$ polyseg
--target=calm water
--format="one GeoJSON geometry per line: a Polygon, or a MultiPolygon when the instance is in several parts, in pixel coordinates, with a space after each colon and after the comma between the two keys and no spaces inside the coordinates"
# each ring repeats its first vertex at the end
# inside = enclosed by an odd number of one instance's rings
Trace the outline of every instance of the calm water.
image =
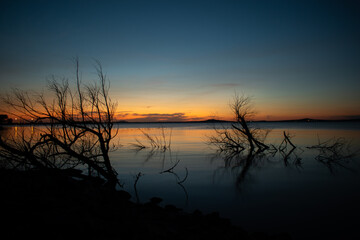
{"type": "Polygon", "coordinates": [[[238,159],[227,161],[206,143],[207,136],[214,135],[213,124],[120,124],[117,141],[123,146],[112,154],[113,163],[118,172],[125,189],[135,196],[134,189],[135,175],[140,171],[143,175],[137,183],[138,199],[144,203],[154,196],[164,198],[163,204],[173,204],[188,211],[199,209],[205,213],[217,211],[224,217],[231,219],[233,223],[241,225],[245,229],[252,231],[280,232],[287,231],[296,239],[307,239],[311,238],[324,239],[351,239],[360,236],[357,229],[359,222],[360,206],[360,159],[358,155],[350,159],[341,161],[342,166],[328,166],[315,159],[319,152],[315,150],[310,150],[305,147],[317,144],[319,139],[323,141],[340,137],[352,142],[348,153],[360,149],[360,123],[258,123],[259,127],[272,129],[266,141],[275,145],[281,144],[284,129],[294,136],[291,140],[297,147],[286,162],[281,154],[256,158],[246,172],[243,171],[244,167],[238,159]],[[136,138],[146,145],[147,142],[139,128],[153,136],[161,136],[161,127],[165,128],[165,136],[169,138],[171,132],[171,151],[162,152],[145,149],[138,151],[132,148],[131,143],[136,143],[136,138]],[[187,180],[180,186],[174,173],[159,173],[173,166],[179,160],[174,170],[181,182],[188,172],[187,180]]]}
{"type": "Polygon", "coordinates": [[[360,153],[349,159],[341,160],[339,165],[327,165],[317,160],[319,154],[317,150],[305,148],[318,143],[318,138],[322,141],[341,137],[350,142],[350,149],[343,154],[351,153],[360,149],[360,123],[257,123],[257,127],[272,129],[265,142],[278,146],[283,138],[283,131],[287,131],[293,136],[292,141],[297,147],[285,162],[284,155],[277,153],[273,156],[257,157],[247,166],[240,158],[228,159],[206,143],[209,136],[214,135],[213,124],[197,123],[177,124],[116,124],[119,132],[114,142],[122,146],[111,154],[113,164],[125,189],[131,193],[135,202],[137,198],[134,189],[135,175],[140,172],[144,175],[137,181],[137,191],[140,202],[146,202],[153,196],[162,197],[163,205],[172,204],[191,212],[198,208],[205,213],[217,211],[223,217],[230,218],[233,223],[241,225],[245,229],[251,231],[281,232],[285,231],[291,234],[294,239],[359,239],[360,197],[360,153]],[[171,150],[161,151],[148,148],[136,150],[133,145],[137,139],[145,145],[149,145],[141,130],[154,137],[162,138],[162,128],[167,142],[171,141],[171,150]],[[172,172],[160,173],[177,163],[172,172]],[[187,177],[181,185],[177,183],[187,177]]]}

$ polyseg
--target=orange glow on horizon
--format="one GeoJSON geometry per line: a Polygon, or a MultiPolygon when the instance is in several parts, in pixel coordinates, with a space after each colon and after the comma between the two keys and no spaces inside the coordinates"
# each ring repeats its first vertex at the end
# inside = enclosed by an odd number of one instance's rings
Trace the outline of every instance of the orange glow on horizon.
{"type": "MultiPolygon", "coordinates": [[[[125,101],[119,101],[120,103],[114,117],[116,121],[141,122],[176,122],[199,121],[204,121],[210,119],[225,120],[230,121],[235,120],[227,101],[216,101],[213,99],[207,102],[203,99],[198,101],[174,104],[174,102],[163,102],[155,104],[151,106],[146,106],[146,104],[135,101],[129,103],[125,101]]],[[[312,106],[308,107],[299,105],[295,107],[290,106],[285,102],[275,103],[265,102],[254,103],[254,115],[247,119],[254,121],[270,121],[293,120],[306,118],[330,120],[357,118],[360,114],[349,107],[348,109],[326,105],[322,106],[312,106]]],[[[18,123],[23,122],[20,115],[12,114],[10,110],[2,109],[1,114],[7,114],[9,118],[12,118],[14,123],[18,123]]],[[[29,122],[32,118],[26,118],[29,122]]]]}
{"type": "MultiPolygon", "coordinates": [[[[194,111],[183,112],[179,111],[174,112],[172,111],[157,111],[154,108],[153,111],[136,112],[134,111],[118,111],[114,117],[115,121],[142,122],[177,122],[200,121],[205,121],[211,119],[230,121],[234,121],[234,116],[228,109],[221,113],[212,114],[212,108],[207,111],[204,109],[198,112],[194,111]]],[[[279,112],[271,111],[266,112],[264,111],[258,111],[247,119],[251,121],[273,121],[292,120],[308,118],[314,119],[331,120],[350,119],[351,116],[360,116],[360,114],[351,114],[348,112],[308,112],[307,114],[297,113],[289,113],[278,111],[279,112]]],[[[8,113],[1,113],[6,114],[13,120],[13,123],[28,122],[35,120],[31,118],[8,113]]]]}

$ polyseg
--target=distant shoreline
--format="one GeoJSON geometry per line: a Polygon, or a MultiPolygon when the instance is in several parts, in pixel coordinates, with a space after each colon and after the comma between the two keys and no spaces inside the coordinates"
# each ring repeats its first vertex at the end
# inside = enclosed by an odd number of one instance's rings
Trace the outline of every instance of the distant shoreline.
{"type": "MultiPolygon", "coordinates": [[[[248,121],[251,122],[267,122],[271,123],[282,122],[360,122],[360,119],[340,119],[336,120],[320,119],[316,119],[304,118],[306,119],[280,120],[260,120],[248,121]]],[[[147,121],[142,122],[122,121],[118,121],[113,123],[132,123],[130,124],[137,123],[232,123],[236,121],[219,120],[213,119],[208,119],[210,120],[198,121],[167,121],[149,122],[145,122],[147,121]]]]}
{"type": "MultiPolygon", "coordinates": [[[[282,120],[260,120],[250,121],[248,122],[259,123],[278,123],[305,122],[303,123],[310,122],[360,122],[360,119],[340,119],[336,120],[322,119],[318,119],[304,118],[304,119],[282,120]]],[[[143,121],[145,122],[124,121],[114,121],[114,124],[158,124],[179,123],[183,124],[198,123],[233,123],[234,121],[219,120],[213,119],[207,119],[209,120],[199,121],[167,121],[149,122],[143,121]]],[[[48,125],[51,123],[47,123],[41,122],[43,123],[33,122],[26,122],[24,123],[0,123],[1,126],[6,126],[27,125],[48,125]]]]}

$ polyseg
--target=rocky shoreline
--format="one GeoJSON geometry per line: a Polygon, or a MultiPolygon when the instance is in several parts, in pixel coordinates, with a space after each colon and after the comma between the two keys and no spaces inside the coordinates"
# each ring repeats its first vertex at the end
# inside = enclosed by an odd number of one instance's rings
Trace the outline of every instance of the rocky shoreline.
{"type": "Polygon", "coordinates": [[[131,195],[124,191],[117,191],[106,189],[98,179],[92,178],[77,180],[59,171],[18,171],[1,169],[0,174],[0,185],[1,197],[0,204],[2,210],[1,239],[15,239],[19,237],[30,237],[54,239],[179,239],[292,239],[288,234],[269,235],[265,233],[250,233],[238,226],[232,225],[228,219],[221,218],[218,213],[203,214],[198,210],[191,213],[187,213],[176,207],[171,205],[160,207],[161,199],[155,197],[145,204],[137,204],[130,201],[131,195]]]}

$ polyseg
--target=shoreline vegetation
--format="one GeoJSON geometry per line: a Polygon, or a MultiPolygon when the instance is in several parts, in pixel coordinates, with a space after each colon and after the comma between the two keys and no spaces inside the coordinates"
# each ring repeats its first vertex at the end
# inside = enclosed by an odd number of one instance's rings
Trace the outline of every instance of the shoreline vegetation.
{"type": "Polygon", "coordinates": [[[187,213],[173,205],[159,206],[162,199],[155,197],[151,198],[147,203],[142,204],[131,202],[131,196],[127,191],[110,189],[103,186],[103,180],[97,177],[90,177],[75,179],[72,173],[68,175],[68,170],[51,169],[43,170],[30,170],[22,171],[18,170],[0,169],[0,187],[2,194],[0,201],[3,209],[2,218],[4,222],[2,226],[2,236],[6,239],[12,239],[23,236],[30,237],[58,239],[72,239],[76,238],[87,239],[228,239],[256,240],[261,239],[292,239],[287,233],[269,234],[262,232],[248,232],[240,227],[231,224],[230,220],[220,217],[218,213],[203,214],[200,210],[196,210],[192,213],[187,213]]]}

